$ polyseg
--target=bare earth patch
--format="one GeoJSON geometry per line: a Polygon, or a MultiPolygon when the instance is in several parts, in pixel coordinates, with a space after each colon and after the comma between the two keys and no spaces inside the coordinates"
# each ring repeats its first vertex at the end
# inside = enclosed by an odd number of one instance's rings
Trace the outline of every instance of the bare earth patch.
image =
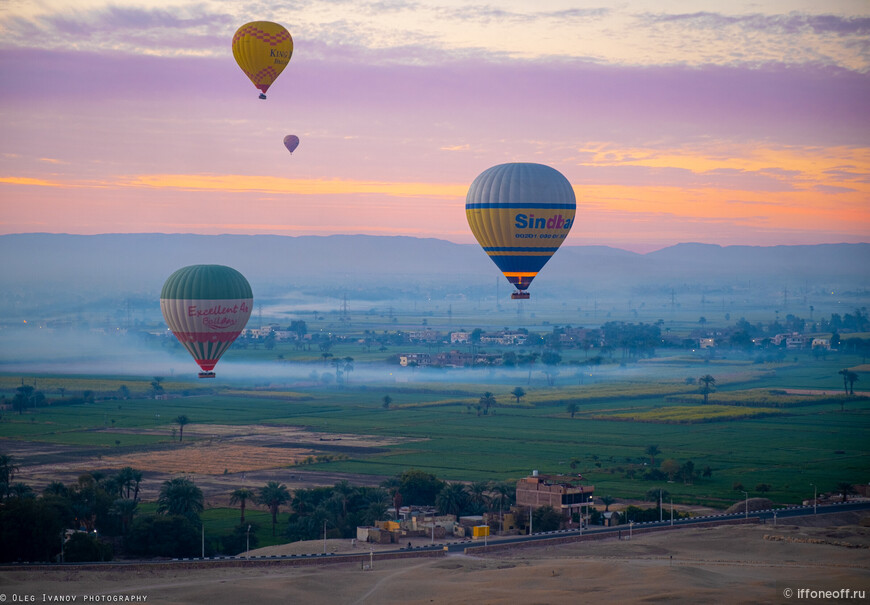
{"type": "MultiPolygon", "coordinates": [[[[188,474],[204,492],[207,506],[226,506],[229,492],[240,487],[256,489],[273,480],[285,483],[291,489],[335,484],[342,479],[352,479],[356,485],[378,485],[385,477],[350,477],[344,474],[308,470],[298,464],[308,456],[377,453],[387,447],[411,441],[407,439],[369,435],[325,433],[294,426],[188,424],[184,430],[184,441],[164,444],[135,451],[73,446],[10,440],[4,440],[4,451],[14,456],[20,468],[15,478],[39,491],[53,481],[60,481],[66,484],[74,483],[81,474],[93,471],[112,472],[128,465],[144,472],[140,495],[145,500],[156,500],[161,483],[180,473],[188,474]]],[[[127,432],[139,434],[169,434],[173,426],[168,426],[127,432]]]]}

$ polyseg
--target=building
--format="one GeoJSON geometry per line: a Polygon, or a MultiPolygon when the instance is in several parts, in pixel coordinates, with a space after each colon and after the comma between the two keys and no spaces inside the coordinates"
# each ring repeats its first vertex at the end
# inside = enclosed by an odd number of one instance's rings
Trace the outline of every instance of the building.
{"type": "Polygon", "coordinates": [[[462,344],[470,342],[471,336],[471,332],[462,331],[460,332],[454,332],[450,333],[450,344],[462,344]]]}
{"type": "Polygon", "coordinates": [[[561,512],[563,518],[570,520],[575,513],[583,516],[587,513],[594,494],[594,486],[579,485],[580,480],[579,476],[563,475],[543,475],[533,470],[533,475],[519,480],[516,487],[516,506],[536,508],[550,506],[555,510],[561,512]]]}
{"type": "Polygon", "coordinates": [[[407,354],[403,354],[399,356],[399,364],[404,367],[410,366],[417,367],[423,367],[431,365],[431,356],[427,353],[409,353],[407,354]]]}

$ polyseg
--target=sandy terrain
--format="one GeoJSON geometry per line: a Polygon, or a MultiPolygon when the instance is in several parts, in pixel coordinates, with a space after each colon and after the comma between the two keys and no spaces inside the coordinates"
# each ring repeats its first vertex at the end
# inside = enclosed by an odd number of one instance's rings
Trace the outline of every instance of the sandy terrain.
{"type": "MultiPolygon", "coordinates": [[[[818,526],[772,525],[730,526],[636,535],[629,541],[613,540],[518,549],[481,556],[453,555],[435,559],[414,558],[376,562],[371,571],[349,563],[304,567],[260,566],[201,569],[131,569],[127,571],[79,571],[74,569],[0,570],[0,593],[7,594],[7,602],[32,594],[38,603],[52,595],[86,597],[147,597],[147,603],[254,603],[379,604],[402,603],[476,604],[499,603],[549,604],[593,602],[602,603],[827,603],[834,602],[867,603],[870,598],[870,528],[858,525],[824,526],[858,519],[825,519],[820,515],[811,521],[818,526]],[[865,590],[864,599],[798,598],[798,589],[834,590],[865,590]]],[[[307,543],[308,552],[322,552],[322,542],[307,543]]],[[[342,541],[342,549],[350,549],[349,541],[342,541]]]]}

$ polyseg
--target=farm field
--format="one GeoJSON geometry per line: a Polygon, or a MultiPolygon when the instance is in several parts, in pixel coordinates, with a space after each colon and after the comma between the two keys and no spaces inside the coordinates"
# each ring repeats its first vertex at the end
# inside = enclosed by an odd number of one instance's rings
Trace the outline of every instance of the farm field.
{"type": "Polygon", "coordinates": [[[870,465],[870,399],[861,394],[844,398],[838,368],[860,366],[861,359],[801,360],[768,364],[722,359],[706,364],[675,356],[619,367],[596,368],[592,377],[567,377],[550,388],[537,373],[501,371],[477,382],[444,380],[444,372],[433,375],[401,367],[409,381],[324,386],[278,378],[271,384],[204,382],[177,378],[163,382],[163,398],[146,397],[153,377],[47,376],[0,376],[0,392],[8,398],[20,384],[35,384],[47,392],[46,404],[19,414],[6,409],[0,423],[0,451],[13,453],[20,462],[19,479],[40,486],[62,471],[69,477],[92,469],[141,468],[157,481],[185,472],[199,483],[218,480],[212,495],[217,502],[236,485],[257,488],[258,471],[287,482],[291,474],[320,473],[375,482],[413,467],[455,481],[515,480],[535,470],[552,474],[582,474],[598,495],[637,500],[653,489],[665,488],[675,502],[725,508],[742,497],[742,491],[765,485],[765,496],[780,504],[800,502],[812,496],[811,484],[829,492],[840,482],[865,483],[870,465]],[[692,462],[698,474],[690,481],[649,480],[642,477],[665,460],[692,462]],[[687,385],[685,378],[705,374],[717,376],[717,387],[706,407],[695,385],[687,385]],[[58,388],[71,398],[89,389],[95,396],[92,402],[65,404],[58,388]],[[484,414],[477,409],[478,400],[488,390],[498,403],[484,414]],[[182,414],[189,418],[181,441],[174,419],[182,414]],[[787,394],[789,389],[802,392],[826,388],[827,394],[787,394]],[[661,452],[651,461],[645,450],[655,444],[661,452]],[[518,385],[527,392],[519,401],[510,392],[518,385]],[[131,398],[117,398],[123,384],[131,398]]]}

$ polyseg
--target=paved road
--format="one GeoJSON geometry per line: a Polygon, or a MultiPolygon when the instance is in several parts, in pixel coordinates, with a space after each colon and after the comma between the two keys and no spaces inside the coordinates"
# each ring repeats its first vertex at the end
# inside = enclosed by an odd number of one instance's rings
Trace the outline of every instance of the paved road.
{"type": "MultiPolygon", "coordinates": [[[[636,523],[614,527],[598,527],[581,530],[560,530],[521,536],[499,537],[487,540],[486,544],[498,545],[513,544],[525,544],[536,541],[575,536],[617,534],[625,538],[636,530],[674,526],[688,528],[694,525],[719,521],[759,518],[766,523],[770,520],[776,521],[796,517],[838,513],[851,511],[870,510],[870,501],[818,505],[815,509],[812,505],[749,512],[748,516],[744,513],[711,515],[686,519],[665,520],[661,522],[636,523]]],[[[483,541],[466,539],[456,541],[440,542],[429,545],[368,553],[334,553],[324,554],[257,556],[250,558],[250,562],[284,560],[304,560],[319,559],[325,562],[337,558],[360,560],[364,563],[372,557],[377,559],[385,555],[407,555],[432,551],[446,551],[450,553],[463,553],[466,548],[486,545],[483,541]]],[[[237,557],[202,558],[175,559],[168,561],[117,561],[104,563],[62,564],[67,566],[82,565],[140,565],[197,562],[201,565],[209,562],[240,561],[244,559],[237,557]]]]}

